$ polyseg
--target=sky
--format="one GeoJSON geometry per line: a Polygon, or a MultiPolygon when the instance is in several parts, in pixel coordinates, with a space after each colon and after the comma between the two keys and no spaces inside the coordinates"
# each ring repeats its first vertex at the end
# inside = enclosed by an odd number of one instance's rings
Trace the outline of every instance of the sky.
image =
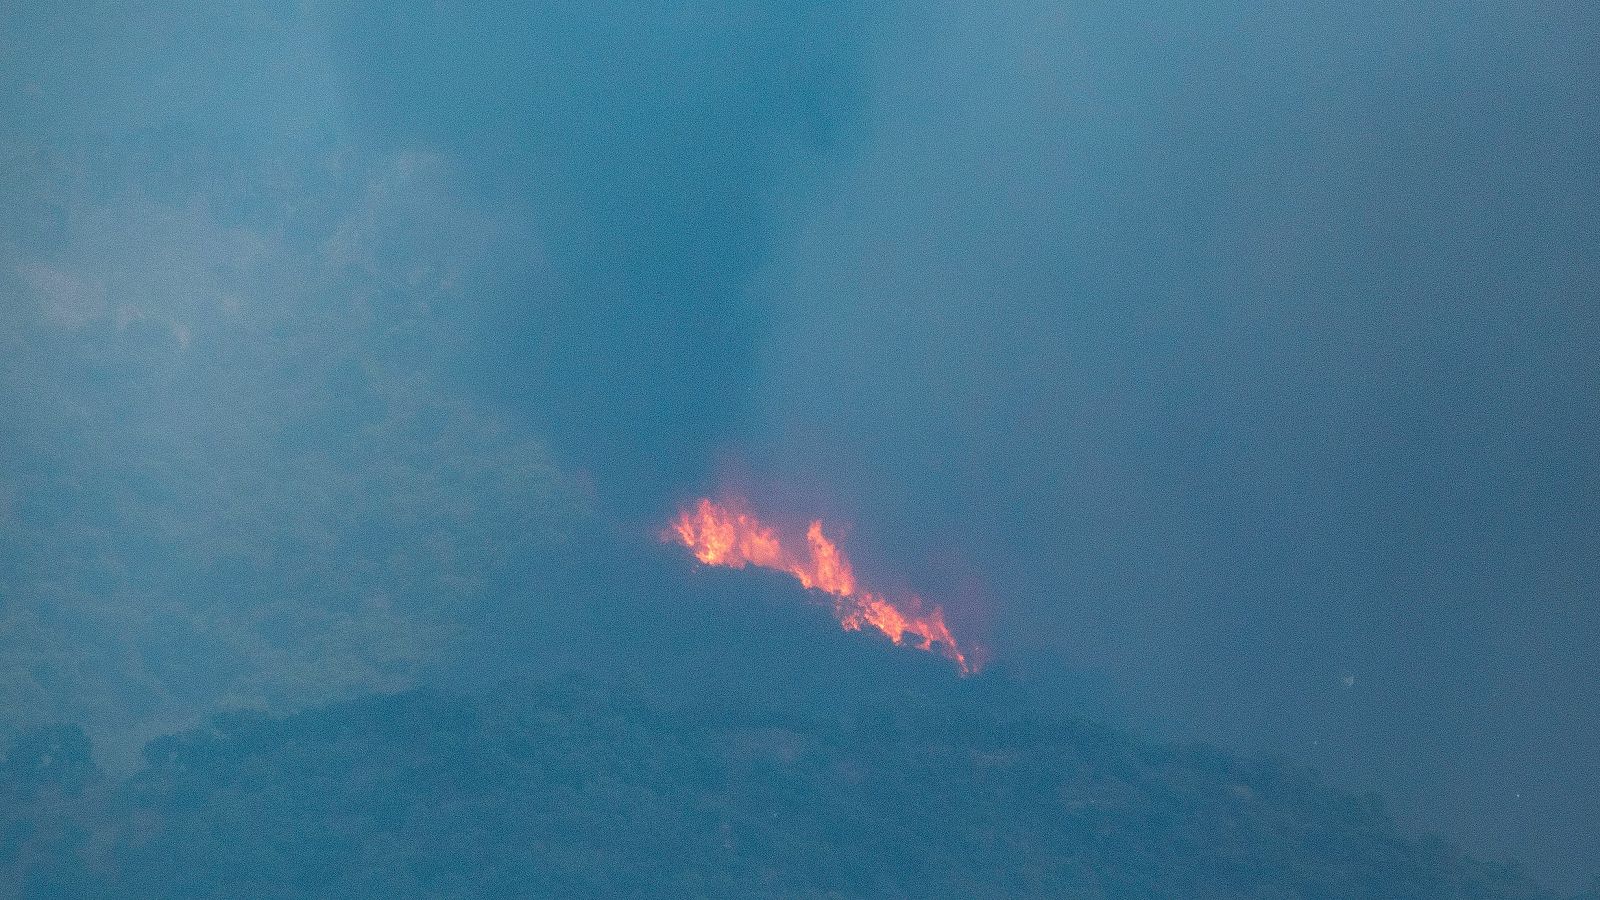
{"type": "Polygon", "coordinates": [[[1093,693],[1110,715],[1145,730],[1313,764],[1350,789],[1378,791],[1405,823],[1575,885],[1600,855],[1600,270],[1600,12],[1581,2],[1279,4],[1108,2],[417,4],[405,10],[318,2],[6,4],[0,24],[0,484],[0,729],[82,720],[110,759],[221,707],[292,710],[334,698],[586,655],[585,640],[644,626],[645,601],[617,616],[610,569],[660,564],[659,527],[690,498],[734,491],[777,516],[838,521],[863,573],[940,600],[955,630],[983,640],[995,671],[1093,693]],[[621,535],[628,561],[592,553],[593,533],[621,535]]]}

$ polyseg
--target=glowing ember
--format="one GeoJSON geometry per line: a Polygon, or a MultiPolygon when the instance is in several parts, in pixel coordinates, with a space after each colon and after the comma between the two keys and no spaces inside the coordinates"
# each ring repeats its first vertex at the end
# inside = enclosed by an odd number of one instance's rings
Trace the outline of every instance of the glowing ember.
{"type": "Polygon", "coordinates": [[[804,552],[797,552],[771,529],[752,516],[702,498],[694,509],[682,511],[663,537],[683,544],[703,564],[739,568],[749,565],[790,573],[806,588],[822,591],[831,596],[835,614],[844,629],[854,631],[870,625],[899,645],[909,639],[922,650],[937,649],[956,663],[962,674],[975,673],[977,666],[958,645],[945,622],[941,608],[935,605],[925,611],[923,602],[917,596],[894,600],[858,587],[850,562],[836,544],[824,535],[820,521],[812,521],[806,531],[804,552]]]}

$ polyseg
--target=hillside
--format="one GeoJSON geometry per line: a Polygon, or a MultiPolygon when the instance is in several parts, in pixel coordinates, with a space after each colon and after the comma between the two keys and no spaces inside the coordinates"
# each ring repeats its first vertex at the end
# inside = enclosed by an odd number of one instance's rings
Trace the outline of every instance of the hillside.
{"type": "Polygon", "coordinates": [[[489,693],[414,692],[361,699],[281,718],[237,714],[149,744],[144,769],[128,779],[103,776],[90,764],[88,742],[75,727],[38,731],[14,741],[5,760],[0,860],[16,896],[272,897],[277,896],[813,897],[1540,898],[1549,896],[1510,870],[1469,859],[1440,842],[1401,835],[1375,801],[1335,792],[1302,770],[1204,748],[1154,743],[1115,729],[1048,714],[1021,688],[1001,677],[899,679],[866,694],[807,703],[750,704],[677,697],[645,685],[569,677],[514,684],[489,693]]]}

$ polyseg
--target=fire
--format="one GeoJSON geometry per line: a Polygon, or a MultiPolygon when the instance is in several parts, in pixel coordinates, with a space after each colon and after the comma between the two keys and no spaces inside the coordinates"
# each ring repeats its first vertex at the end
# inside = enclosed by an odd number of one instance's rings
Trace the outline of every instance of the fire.
{"type": "Polygon", "coordinates": [[[687,547],[702,564],[738,568],[749,565],[788,573],[807,588],[830,595],[835,616],[844,629],[854,632],[872,626],[898,645],[909,641],[922,650],[935,649],[956,663],[962,675],[977,671],[976,661],[969,659],[970,650],[963,650],[948,629],[941,606],[928,607],[916,596],[895,600],[859,587],[848,557],[824,533],[820,519],[810,522],[801,551],[753,516],[703,498],[693,509],[682,511],[663,536],[687,547]]]}

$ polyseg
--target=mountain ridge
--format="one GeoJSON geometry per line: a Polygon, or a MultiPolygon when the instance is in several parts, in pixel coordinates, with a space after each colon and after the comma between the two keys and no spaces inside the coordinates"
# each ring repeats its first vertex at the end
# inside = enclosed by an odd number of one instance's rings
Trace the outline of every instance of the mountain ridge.
{"type": "Polygon", "coordinates": [[[18,896],[550,896],[991,897],[1556,898],[1511,867],[1471,859],[1439,839],[1407,837],[1388,819],[1377,799],[1335,791],[1309,770],[1194,744],[1165,743],[1048,709],[1025,686],[1003,677],[888,679],[878,690],[806,704],[775,695],[770,704],[647,689],[644,682],[572,675],[508,681],[479,692],[425,689],[363,697],[280,717],[234,712],[147,744],[143,769],[123,779],[95,771],[82,730],[68,727],[34,731],[14,741],[5,758],[3,858],[18,896]]]}

